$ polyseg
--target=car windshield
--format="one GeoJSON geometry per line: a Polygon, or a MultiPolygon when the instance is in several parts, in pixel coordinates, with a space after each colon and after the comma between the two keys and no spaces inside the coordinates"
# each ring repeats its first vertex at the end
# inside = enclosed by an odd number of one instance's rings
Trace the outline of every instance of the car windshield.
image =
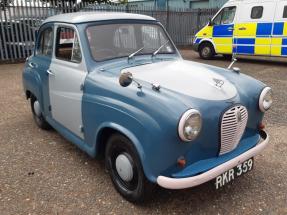
{"type": "Polygon", "coordinates": [[[137,55],[149,54],[153,54],[158,48],[164,45],[159,51],[158,54],[170,54],[175,53],[175,49],[171,42],[166,42],[170,40],[161,26],[156,24],[107,24],[105,25],[101,25],[91,26],[87,28],[86,32],[90,47],[93,58],[97,61],[102,61],[115,58],[126,57],[137,51],[143,47],[137,55]]]}

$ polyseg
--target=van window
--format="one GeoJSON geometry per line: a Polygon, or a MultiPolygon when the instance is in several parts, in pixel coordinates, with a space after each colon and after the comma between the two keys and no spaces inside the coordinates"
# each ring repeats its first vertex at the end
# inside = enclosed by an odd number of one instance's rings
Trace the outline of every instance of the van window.
{"type": "Polygon", "coordinates": [[[39,43],[37,48],[36,51],[36,55],[40,55],[50,57],[52,56],[53,42],[53,29],[50,27],[48,27],[48,28],[41,32],[40,37],[39,43]]]}
{"type": "Polygon", "coordinates": [[[283,18],[287,18],[287,6],[284,6],[283,18]]]}
{"type": "Polygon", "coordinates": [[[258,19],[262,18],[263,12],[263,6],[256,6],[252,8],[251,13],[251,19],[258,19]]]}
{"type": "Polygon", "coordinates": [[[56,58],[67,61],[78,63],[80,63],[82,58],[79,41],[76,33],[73,28],[63,27],[59,27],[57,30],[56,50],[56,58]]]}
{"type": "Polygon", "coordinates": [[[234,6],[232,7],[226,7],[221,10],[221,11],[213,20],[214,25],[229,24],[233,23],[233,22],[235,15],[236,11],[236,7],[234,6]]]}

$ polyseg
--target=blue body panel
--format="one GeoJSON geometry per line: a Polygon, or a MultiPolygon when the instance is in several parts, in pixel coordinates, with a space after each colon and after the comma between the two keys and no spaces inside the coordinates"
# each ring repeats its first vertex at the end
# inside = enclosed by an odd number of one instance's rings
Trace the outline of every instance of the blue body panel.
{"type": "Polygon", "coordinates": [[[273,35],[283,35],[284,26],[284,22],[276,22],[278,23],[274,23],[273,35]]]}
{"type": "Polygon", "coordinates": [[[216,157],[210,158],[205,160],[201,160],[190,165],[182,170],[180,170],[172,175],[172,177],[177,178],[181,178],[194,176],[201,173],[209,170],[230,160],[233,158],[238,156],[243,153],[247,151],[251,148],[255,146],[260,139],[260,135],[247,136],[249,135],[245,133],[245,136],[240,143],[238,147],[234,150],[226,154],[216,157]]]}
{"type": "Polygon", "coordinates": [[[260,37],[261,36],[270,36],[272,32],[273,23],[258,23],[257,26],[256,36],[260,37]]]}
{"type": "Polygon", "coordinates": [[[227,25],[215,25],[213,28],[213,37],[232,37],[233,35],[233,31],[227,30],[234,27],[234,24],[229,24],[227,25]]]}
{"type": "MultiPolygon", "coordinates": [[[[79,35],[82,39],[81,44],[83,50],[87,50],[83,54],[89,73],[85,79],[82,103],[82,115],[84,130],[84,140],[79,138],[50,117],[47,107],[43,107],[45,117],[50,124],[65,137],[93,157],[99,153],[99,137],[103,129],[111,128],[120,132],[130,138],[136,148],[141,159],[145,174],[150,181],[155,182],[157,177],[161,175],[172,177],[187,177],[207,170],[253,147],[258,141],[258,123],[262,121],[263,114],[258,109],[259,94],[266,85],[244,74],[238,74],[224,69],[203,64],[199,64],[227,78],[236,88],[238,93],[235,97],[225,101],[214,101],[201,99],[181,94],[165,88],[161,88],[160,92],[153,91],[149,82],[140,82],[143,86],[141,91],[133,84],[126,88],[121,87],[118,82],[118,78],[122,69],[134,66],[168,60],[181,60],[181,56],[176,53],[172,55],[159,55],[152,61],[150,56],[137,56],[134,64],[128,64],[126,59],[115,59],[100,63],[93,60],[90,53],[85,31],[88,23],[75,25],[79,30],[79,35]],[[236,104],[242,104],[248,109],[249,117],[246,131],[237,149],[231,153],[218,157],[218,153],[220,145],[219,129],[220,119],[225,110],[236,104]],[[191,107],[201,111],[203,124],[202,131],[196,140],[187,143],[180,140],[177,131],[178,123],[182,114],[191,107]],[[181,156],[186,156],[187,166],[184,170],[177,167],[176,161],[181,156]]],[[[38,97],[43,106],[49,98],[46,87],[47,81],[40,75],[38,70],[34,75],[26,64],[23,76],[24,89],[28,90],[38,97]]],[[[220,36],[228,35],[231,33],[226,29],[231,26],[225,26],[226,30],[220,36]]],[[[50,63],[48,59],[33,58],[38,61],[45,60],[47,65],[50,63]]]]}
{"type": "MultiPolygon", "coordinates": [[[[51,57],[49,57],[38,55],[32,55],[26,62],[24,71],[23,76],[23,80],[24,92],[28,91],[33,93],[36,97],[40,103],[43,114],[46,118],[51,116],[49,109],[49,83],[48,84],[49,77],[46,72],[49,68],[51,63],[51,57]],[[36,67],[32,68],[28,65],[31,63],[36,67]]],[[[39,30],[39,34],[37,35],[40,35],[42,30],[43,30],[50,27],[53,28],[53,24],[48,23],[48,24],[43,25],[39,30]]],[[[38,38],[37,41],[34,47],[38,47],[39,43],[38,38]]]]}
{"type": "MultiPolygon", "coordinates": [[[[211,68],[228,78],[237,88],[241,93],[230,100],[226,101],[213,101],[200,99],[176,93],[167,89],[161,89],[160,93],[157,93],[152,90],[149,83],[140,83],[144,86],[141,92],[135,85],[123,89],[118,83],[118,77],[122,69],[129,66],[125,61],[121,61],[108,66],[104,72],[96,69],[91,72],[86,79],[84,96],[83,101],[83,118],[86,129],[85,134],[86,143],[94,146],[97,142],[97,135],[103,127],[110,127],[120,131],[133,141],[140,155],[146,176],[153,182],[159,174],[168,176],[180,170],[175,163],[179,156],[185,156],[187,160],[187,166],[202,160],[218,157],[219,147],[219,129],[220,117],[225,110],[236,104],[241,104],[247,107],[249,114],[248,128],[249,132],[247,136],[254,136],[257,140],[250,138],[249,148],[253,147],[258,141],[258,123],[262,121],[263,114],[258,111],[258,96],[264,86],[263,84],[243,74],[238,74],[215,67],[211,68]],[[203,120],[203,125],[201,133],[195,141],[188,143],[182,143],[177,134],[177,125],[181,114],[189,108],[194,108],[199,110],[202,114],[203,120]],[[171,98],[167,102],[166,98],[171,98]]],[[[152,63],[147,60],[138,60],[136,64],[148,63],[152,63]]],[[[202,64],[203,67],[211,67],[202,64]]]]}

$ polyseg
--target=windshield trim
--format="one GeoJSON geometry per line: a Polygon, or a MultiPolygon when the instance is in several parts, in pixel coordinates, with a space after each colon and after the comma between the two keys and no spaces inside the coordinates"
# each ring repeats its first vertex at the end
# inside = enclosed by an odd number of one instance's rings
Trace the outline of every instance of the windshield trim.
{"type": "MultiPolygon", "coordinates": [[[[88,50],[89,50],[89,54],[91,58],[94,62],[101,63],[108,61],[114,60],[117,59],[126,58],[129,56],[121,56],[110,58],[109,58],[102,60],[96,60],[93,56],[92,52],[91,51],[90,45],[87,34],[87,29],[90,27],[103,25],[120,24],[131,24],[129,23],[136,24],[143,24],[156,25],[160,27],[162,29],[173,48],[173,52],[169,53],[158,53],[158,55],[179,55],[178,51],[174,43],[166,30],[160,22],[155,20],[136,20],[127,19],[129,20],[123,19],[119,20],[109,20],[97,22],[90,22],[85,26],[84,33],[87,47],[89,47],[88,50]]],[[[145,55],[150,56],[154,53],[144,53],[142,54],[137,54],[137,56],[143,56],[145,55]]]]}

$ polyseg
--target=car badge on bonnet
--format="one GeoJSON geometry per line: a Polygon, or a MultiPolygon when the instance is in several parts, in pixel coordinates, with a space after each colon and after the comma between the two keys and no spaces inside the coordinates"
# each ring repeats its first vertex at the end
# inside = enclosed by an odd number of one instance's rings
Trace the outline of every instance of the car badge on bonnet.
{"type": "Polygon", "coordinates": [[[215,81],[215,86],[220,88],[224,85],[224,81],[220,79],[213,78],[214,83],[215,81]]]}

